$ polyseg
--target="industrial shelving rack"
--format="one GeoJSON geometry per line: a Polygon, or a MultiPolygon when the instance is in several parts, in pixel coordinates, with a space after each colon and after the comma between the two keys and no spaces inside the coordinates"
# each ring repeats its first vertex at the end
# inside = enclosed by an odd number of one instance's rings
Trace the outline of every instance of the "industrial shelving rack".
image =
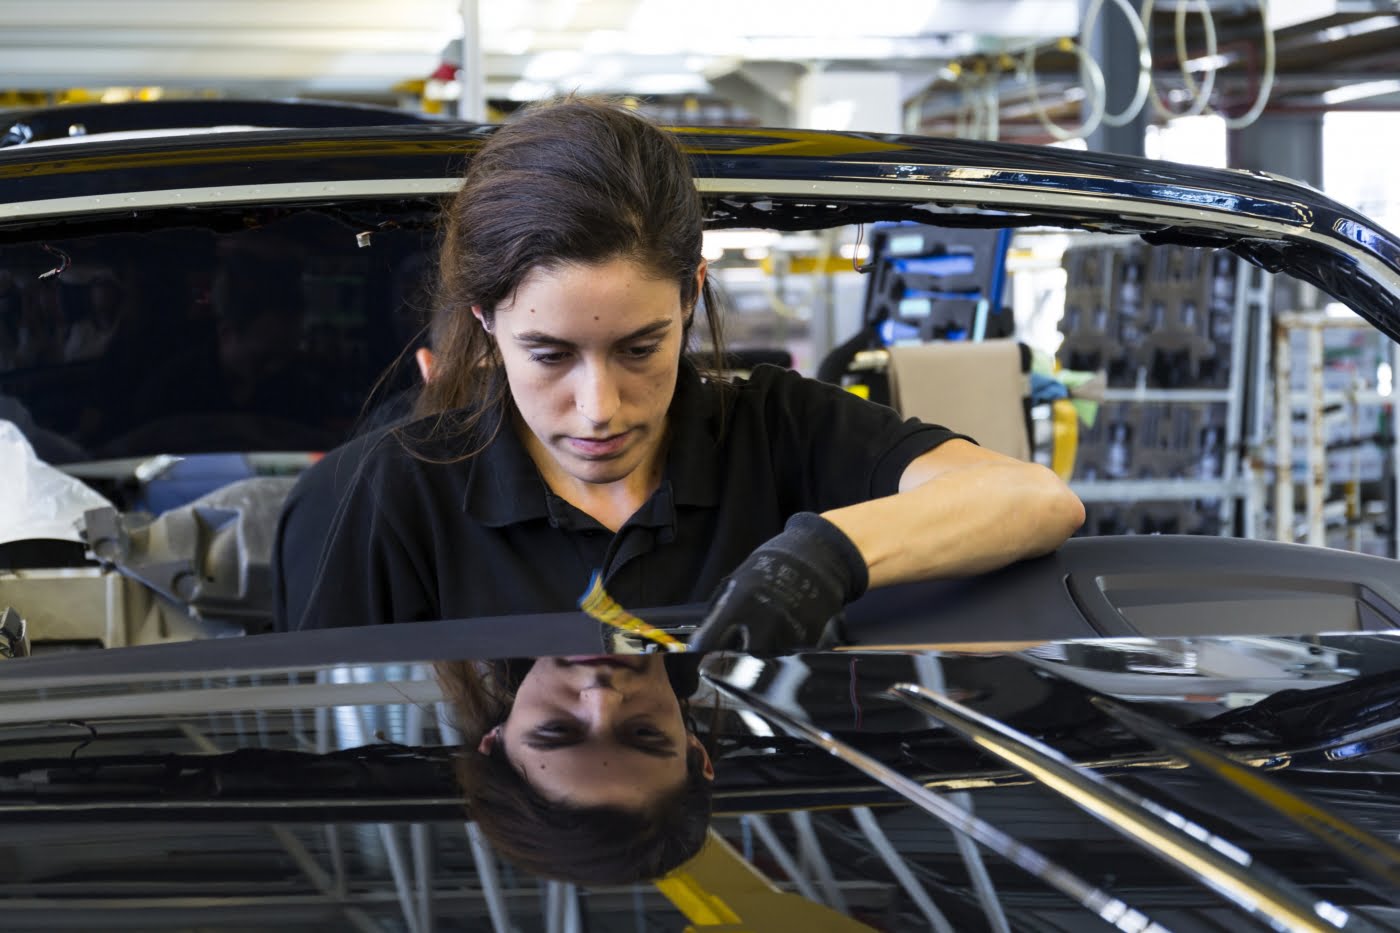
{"type": "Polygon", "coordinates": [[[1396,439],[1396,401],[1394,380],[1400,373],[1400,345],[1390,341],[1382,352],[1391,373],[1390,385],[1370,387],[1361,379],[1342,389],[1326,385],[1324,335],[1327,331],[1373,331],[1370,324],[1357,316],[1309,312],[1284,312],[1274,316],[1272,362],[1273,390],[1271,396],[1264,381],[1269,373],[1261,368],[1256,395],[1257,424],[1274,423],[1273,438],[1261,431],[1251,438],[1252,460],[1258,466],[1256,487],[1262,487],[1266,477],[1272,476],[1272,490],[1258,489],[1253,499],[1254,527],[1268,529],[1276,540],[1326,546],[1329,507],[1342,506],[1347,550],[1363,551],[1361,533],[1363,520],[1360,458],[1354,450],[1348,476],[1333,476],[1328,463],[1327,417],[1334,409],[1349,416],[1352,439],[1360,436],[1359,414],[1363,406],[1383,406],[1389,409],[1384,437],[1377,442],[1383,449],[1380,481],[1386,501],[1386,548],[1389,556],[1400,556],[1400,527],[1395,506],[1400,494],[1400,446],[1396,439]],[[1300,480],[1293,421],[1299,412],[1303,413],[1305,442],[1300,480]],[[1298,486],[1303,488],[1303,513],[1301,527],[1295,521],[1298,486]],[[1300,367],[1304,377],[1301,392],[1293,376],[1300,367]],[[1291,336],[1304,334],[1301,355],[1291,336]],[[1343,489],[1341,499],[1334,496],[1338,486],[1343,489]]]}
{"type": "MultiPolygon", "coordinates": [[[[1083,477],[1078,470],[1070,485],[1090,509],[1120,502],[1126,507],[1150,503],[1195,503],[1218,514],[1217,531],[1224,535],[1255,536],[1258,511],[1253,502],[1260,489],[1251,476],[1247,440],[1259,427],[1252,416],[1267,354],[1267,341],[1272,276],[1229,255],[1234,264],[1234,286],[1229,316],[1228,377],[1222,385],[1208,387],[1178,386],[1168,387],[1150,386],[1145,365],[1118,366],[1117,377],[1104,392],[1105,413],[1111,405],[1165,406],[1180,405],[1224,405],[1218,475],[1189,478],[1103,476],[1083,477]],[[1125,375],[1131,377],[1132,385],[1123,385],[1125,375]]],[[[1083,246],[1067,249],[1065,262],[1072,289],[1074,270],[1070,254],[1073,249],[1142,250],[1144,266],[1154,250],[1174,248],[1145,246],[1136,237],[1096,237],[1083,246]]],[[[1096,286],[1102,288],[1100,309],[1109,322],[1120,312],[1124,274],[1119,266],[1119,274],[1100,274],[1096,286]]],[[[1061,328],[1066,334],[1065,346],[1061,348],[1061,363],[1072,369],[1084,361],[1067,358],[1066,347],[1073,348],[1076,322],[1068,310],[1061,328]]],[[[1113,325],[1099,321],[1094,324],[1104,333],[1113,325]]],[[[1137,349],[1125,341],[1120,341],[1119,349],[1137,349]]],[[[1108,359],[1089,360],[1102,368],[1108,359]]],[[[1140,323],[1150,323],[1138,308],[1140,323]]],[[[1203,249],[1200,253],[1214,256],[1216,251],[1203,249]]]]}

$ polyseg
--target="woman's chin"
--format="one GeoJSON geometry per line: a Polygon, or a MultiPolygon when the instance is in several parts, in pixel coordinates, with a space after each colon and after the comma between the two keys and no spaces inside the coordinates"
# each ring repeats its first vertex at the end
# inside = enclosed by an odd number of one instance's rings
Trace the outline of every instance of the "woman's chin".
{"type": "Polygon", "coordinates": [[[639,468],[641,459],[635,448],[621,451],[617,456],[603,457],[579,456],[575,454],[568,455],[560,465],[573,477],[578,481],[592,485],[608,485],[626,480],[630,476],[639,468]]]}

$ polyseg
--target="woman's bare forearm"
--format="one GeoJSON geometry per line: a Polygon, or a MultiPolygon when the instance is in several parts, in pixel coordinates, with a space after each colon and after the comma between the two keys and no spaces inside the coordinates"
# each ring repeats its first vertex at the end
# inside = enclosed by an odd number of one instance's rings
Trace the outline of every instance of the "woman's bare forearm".
{"type": "Polygon", "coordinates": [[[952,459],[946,469],[929,469],[899,494],[830,511],[823,516],[836,525],[854,542],[867,562],[872,587],[924,579],[964,576],[984,572],[1023,559],[1048,553],[1064,542],[1084,522],[1084,506],[1065,483],[1045,467],[993,455],[986,457],[952,459]]]}

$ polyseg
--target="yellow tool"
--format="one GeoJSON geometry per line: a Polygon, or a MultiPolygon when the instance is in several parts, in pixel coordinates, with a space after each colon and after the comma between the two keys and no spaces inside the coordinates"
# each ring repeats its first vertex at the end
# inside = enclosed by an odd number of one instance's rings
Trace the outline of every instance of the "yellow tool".
{"type": "Polygon", "coordinates": [[[631,614],[614,600],[602,586],[601,575],[595,571],[590,582],[589,588],[579,602],[579,606],[582,611],[599,622],[625,631],[660,645],[669,651],[680,652],[688,650],[686,644],[631,614]]]}
{"type": "Polygon", "coordinates": [[[768,878],[746,861],[714,831],[710,830],[706,843],[696,857],[653,883],[691,923],[686,933],[785,933],[790,930],[818,930],[824,933],[873,933],[872,928],[845,915],[794,894],[780,891],[768,878]]]}

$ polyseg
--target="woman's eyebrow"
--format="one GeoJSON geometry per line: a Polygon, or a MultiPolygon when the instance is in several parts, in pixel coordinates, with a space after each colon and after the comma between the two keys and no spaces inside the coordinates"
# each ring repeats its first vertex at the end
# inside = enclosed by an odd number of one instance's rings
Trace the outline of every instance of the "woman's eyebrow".
{"type": "MultiPolygon", "coordinates": [[[[668,739],[664,744],[635,743],[620,739],[618,744],[628,749],[634,750],[653,757],[665,759],[672,759],[680,756],[673,741],[668,739]]],[[[582,745],[587,740],[580,738],[550,739],[533,739],[527,736],[524,744],[533,750],[549,752],[582,745]]]]}
{"type": "MultiPolygon", "coordinates": [[[[515,334],[513,338],[516,343],[539,346],[544,345],[568,349],[575,348],[574,343],[538,330],[531,330],[515,334]]],[[[619,338],[616,343],[620,344],[662,334],[672,326],[673,321],[668,318],[658,320],[637,329],[619,338]]]]}

